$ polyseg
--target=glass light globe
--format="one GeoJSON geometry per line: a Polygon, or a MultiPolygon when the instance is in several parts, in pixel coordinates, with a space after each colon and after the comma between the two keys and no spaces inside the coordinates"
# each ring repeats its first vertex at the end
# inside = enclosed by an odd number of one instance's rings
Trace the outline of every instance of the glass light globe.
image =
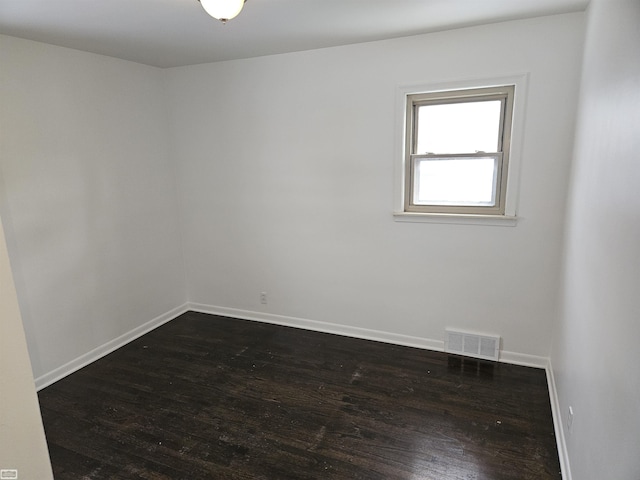
{"type": "Polygon", "coordinates": [[[200,0],[201,3],[206,12],[211,16],[225,23],[229,20],[237,16],[243,8],[245,0],[200,0]]]}

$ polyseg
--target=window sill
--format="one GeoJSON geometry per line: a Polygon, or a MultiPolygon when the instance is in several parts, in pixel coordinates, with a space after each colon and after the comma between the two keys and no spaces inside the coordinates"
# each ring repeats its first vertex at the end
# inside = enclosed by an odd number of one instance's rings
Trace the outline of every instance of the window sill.
{"type": "Polygon", "coordinates": [[[501,226],[516,226],[518,217],[514,216],[498,215],[475,215],[453,214],[424,213],[402,212],[394,212],[394,221],[398,222],[421,223],[460,224],[458,225],[478,225],[501,226]]]}

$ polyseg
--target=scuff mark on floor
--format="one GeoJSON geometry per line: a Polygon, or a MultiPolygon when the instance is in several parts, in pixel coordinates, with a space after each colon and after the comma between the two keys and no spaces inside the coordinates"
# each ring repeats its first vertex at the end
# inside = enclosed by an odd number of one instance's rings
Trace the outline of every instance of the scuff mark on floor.
{"type": "Polygon", "coordinates": [[[360,366],[358,366],[352,375],[350,382],[350,384],[354,384],[354,382],[357,382],[362,376],[362,370],[360,366]]]}
{"type": "Polygon", "coordinates": [[[102,469],[102,467],[97,467],[87,475],[83,476],[82,479],[83,480],[91,480],[95,478],[99,478],[98,476],[100,473],[102,469]]]}
{"type": "Polygon", "coordinates": [[[311,451],[312,451],[316,450],[324,438],[326,433],[326,426],[323,425],[315,436],[313,444],[306,450],[311,451]]]}

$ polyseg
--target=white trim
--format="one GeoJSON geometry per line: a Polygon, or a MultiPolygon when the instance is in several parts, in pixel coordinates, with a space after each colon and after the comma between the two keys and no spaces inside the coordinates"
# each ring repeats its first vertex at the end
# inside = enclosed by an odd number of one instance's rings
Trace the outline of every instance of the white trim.
{"type": "MultiPolygon", "coordinates": [[[[35,381],[37,391],[99,359],[186,312],[191,311],[241,319],[250,320],[332,334],[430,350],[444,352],[445,341],[412,336],[383,331],[301,318],[212,305],[188,302],[167,312],[136,328],[39,377],[35,381]]],[[[549,358],[500,350],[499,362],[517,365],[548,369],[549,358]]]]}
{"type": "Polygon", "coordinates": [[[402,212],[393,212],[395,222],[420,223],[438,223],[447,224],[470,225],[510,226],[516,226],[518,218],[513,216],[491,215],[470,215],[454,214],[432,213],[402,212]]]}
{"type": "MultiPolygon", "coordinates": [[[[389,332],[307,319],[225,307],[195,303],[190,302],[177,307],[118,337],[35,379],[35,384],[38,391],[103,357],[132,341],[188,311],[192,311],[298,328],[393,344],[442,352],[444,351],[444,341],[389,332]]],[[[546,368],[548,364],[548,358],[506,351],[500,351],[499,362],[538,368],[546,368]]]]}
{"type": "Polygon", "coordinates": [[[551,405],[556,441],[563,480],[572,480],[572,476],[571,472],[569,459],[562,419],[560,404],[558,397],[551,359],[549,357],[546,367],[547,381],[551,405]]]}
{"type": "Polygon", "coordinates": [[[508,351],[500,351],[500,356],[499,361],[505,363],[516,365],[545,369],[549,359],[545,357],[508,351]]]}
{"type": "MultiPolygon", "coordinates": [[[[445,344],[444,340],[440,340],[411,336],[389,332],[307,319],[225,307],[195,303],[187,303],[187,310],[223,316],[286,326],[362,339],[443,352],[445,344]]],[[[547,366],[548,359],[543,357],[506,351],[500,351],[499,362],[510,364],[533,367],[543,369],[547,366]]]]}
{"type": "Polygon", "coordinates": [[[172,320],[178,316],[188,311],[186,303],[163,314],[106,343],[47,373],[42,375],[35,379],[36,390],[38,391],[44,388],[99,359],[156,328],[172,320]]]}
{"type": "Polygon", "coordinates": [[[192,311],[261,322],[304,329],[318,332],[335,334],[344,336],[424,349],[439,351],[444,351],[444,341],[405,335],[383,331],[326,322],[272,314],[196,303],[188,303],[188,309],[192,311]]]}

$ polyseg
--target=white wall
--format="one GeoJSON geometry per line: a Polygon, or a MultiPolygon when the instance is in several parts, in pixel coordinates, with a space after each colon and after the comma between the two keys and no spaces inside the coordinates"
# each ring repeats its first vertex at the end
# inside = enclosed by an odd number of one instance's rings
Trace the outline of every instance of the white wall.
{"type": "Polygon", "coordinates": [[[550,331],[555,320],[564,213],[583,40],[583,14],[569,14],[321,50],[172,69],[166,72],[191,302],[299,318],[441,340],[447,325],[502,335],[506,351],[547,357],[550,347],[550,331]],[[516,227],[396,223],[393,219],[394,166],[399,150],[396,123],[396,93],[401,85],[495,77],[528,73],[529,79],[519,209],[520,221],[516,227]],[[268,305],[260,305],[259,294],[268,293],[268,305]]]}
{"type": "Polygon", "coordinates": [[[555,328],[552,359],[564,422],[573,478],[580,480],[637,480],[640,476],[640,375],[637,370],[640,363],[640,294],[640,118],[640,2],[593,0],[589,10],[583,75],[568,220],[562,318],[555,328]],[[570,432],[567,427],[569,405],[574,408],[574,419],[570,432]]]}
{"type": "Polygon", "coordinates": [[[0,212],[6,220],[5,229],[35,378],[49,372],[185,302],[184,276],[178,227],[174,177],[169,160],[167,136],[167,116],[163,100],[162,79],[158,69],[129,62],[0,35],[0,181],[0,212]]]}
{"type": "Polygon", "coordinates": [[[41,417],[31,371],[31,367],[14,284],[7,251],[3,227],[0,221],[0,469],[17,470],[18,478],[45,480],[53,478],[41,417]]]}

